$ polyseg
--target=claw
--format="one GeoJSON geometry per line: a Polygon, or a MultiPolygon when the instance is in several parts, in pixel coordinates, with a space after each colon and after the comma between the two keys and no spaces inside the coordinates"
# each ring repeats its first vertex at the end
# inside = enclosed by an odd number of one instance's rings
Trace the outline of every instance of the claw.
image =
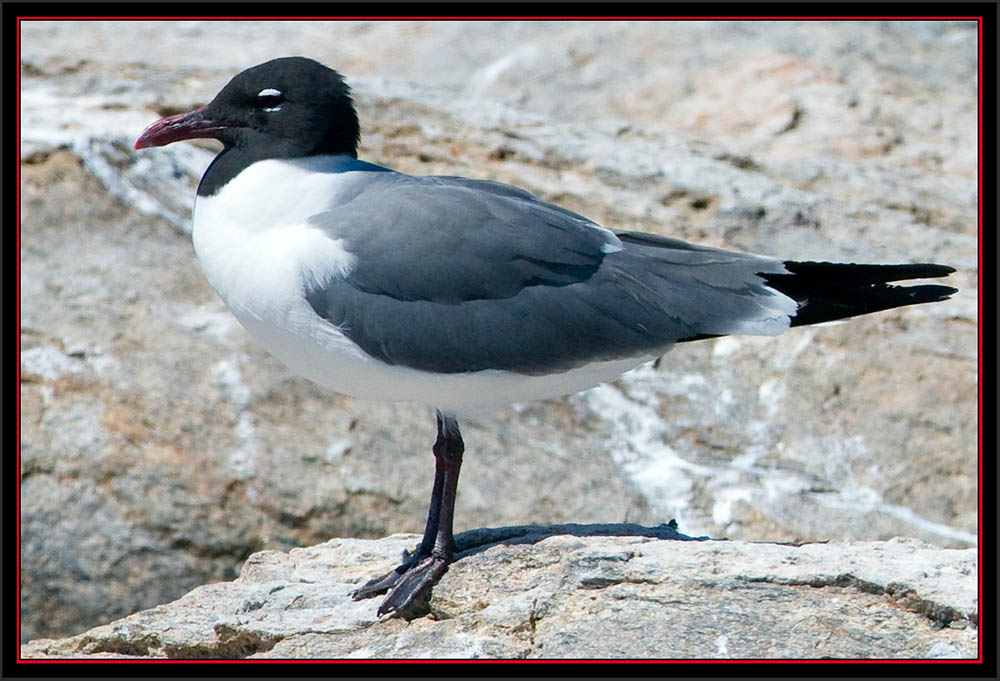
{"type": "Polygon", "coordinates": [[[404,573],[411,567],[412,563],[406,563],[397,567],[385,574],[372,579],[351,594],[352,599],[356,601],[374,597],[386,592],[397,584],[401,579],[404,573]]]}

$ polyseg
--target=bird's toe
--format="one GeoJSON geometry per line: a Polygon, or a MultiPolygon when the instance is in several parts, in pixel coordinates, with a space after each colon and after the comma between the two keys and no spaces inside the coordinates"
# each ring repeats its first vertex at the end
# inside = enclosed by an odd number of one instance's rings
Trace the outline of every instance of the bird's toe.
{"type": "Polygon", "coordinates": [[[442,556],[431,555],[421,560],[417,565],[406,571],[392,588],[379,608],[378,616],[399,614],[428,594],[431,588],[447,570],[449,564],[452,560],[442,556]]]}

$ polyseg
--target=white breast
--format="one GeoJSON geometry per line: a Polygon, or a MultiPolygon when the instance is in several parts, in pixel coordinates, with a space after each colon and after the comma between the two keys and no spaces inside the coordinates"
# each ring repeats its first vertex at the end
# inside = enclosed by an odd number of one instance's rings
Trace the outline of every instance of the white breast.
{"type": "Polygon", "coordinates": [[[339,173],[317,173],[302,163],[268,160],[252,164],[212,197],[198,197],[194,211],[193,240],[196,253],[208,280],[253,338],[284,362],[309,377],[312,366],[303,366],[301,348],[320,345],[335,364],[343,355],[355,363],[365,356],[335,328],[318,318],[302,295],[306,286],[348,273],[355,260],[339,241],[307,223],[309,217],[324,210],[332,204],[344,179],[339,173]]]}

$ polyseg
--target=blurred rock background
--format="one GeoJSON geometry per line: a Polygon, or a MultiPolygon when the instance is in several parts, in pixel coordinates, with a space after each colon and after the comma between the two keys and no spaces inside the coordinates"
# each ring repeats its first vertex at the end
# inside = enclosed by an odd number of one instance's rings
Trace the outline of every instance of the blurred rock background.
{"type": "Polygon", "coordinates": [[[434,422],[429,409],[364,403],[329,393],[290,373],[251,343],[200,274],[187,233],[194,188],[215,150],[209,142],[133,152],[130,143],[156,117],[203,105],[238,71],[271,58],[300,53],[340,70],[353,86],[362,124],[362,158],[409,172],[453,174],[510,182],[613,228],[651,231],[711,245],[795,259],[946,263],[959,269],[947,282],[962,290],[949,302],[885,312],[832,327],[797,329],[775,339],[742,337],[686,345],[615,383],[563,400],[510,407],[489,420],[463,426],[467,447],[455,529],[534,523],[634,522],[653,526],[675,517],[684,533],[758,541],[876,540],[906,535],[945,547],[974,547],[977,534],[977,31],[967,22],[26,22],[21,25],[21,639],[68,635],[177,597],[199,584],[233,578],[251,551],[311,545],[329,539],[421,531],[431,482],[434,422]]]}

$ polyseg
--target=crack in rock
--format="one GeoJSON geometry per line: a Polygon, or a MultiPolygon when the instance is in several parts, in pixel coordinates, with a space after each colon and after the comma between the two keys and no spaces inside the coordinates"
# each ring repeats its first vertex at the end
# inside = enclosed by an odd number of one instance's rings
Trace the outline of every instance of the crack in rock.
{"type": "Polygon", "coordinates": [[[858,578],[851,574],[843,573],[835,576],[818,576],[808,579],[782,578],[769,576],[757,577],[742,577],[737,579],[751,583],[770,583],[788,586],[808,586],[814,588],[836,587],[853,589],[865,593],[888,597],[890,602],[907,611],[924,616],[931,620],[936,628],[948,627],[953,621],[976,627],[978,612],[965,613],[957,609],[920,596],[914,588],[894,581],[885,586],[858,578]]]}

